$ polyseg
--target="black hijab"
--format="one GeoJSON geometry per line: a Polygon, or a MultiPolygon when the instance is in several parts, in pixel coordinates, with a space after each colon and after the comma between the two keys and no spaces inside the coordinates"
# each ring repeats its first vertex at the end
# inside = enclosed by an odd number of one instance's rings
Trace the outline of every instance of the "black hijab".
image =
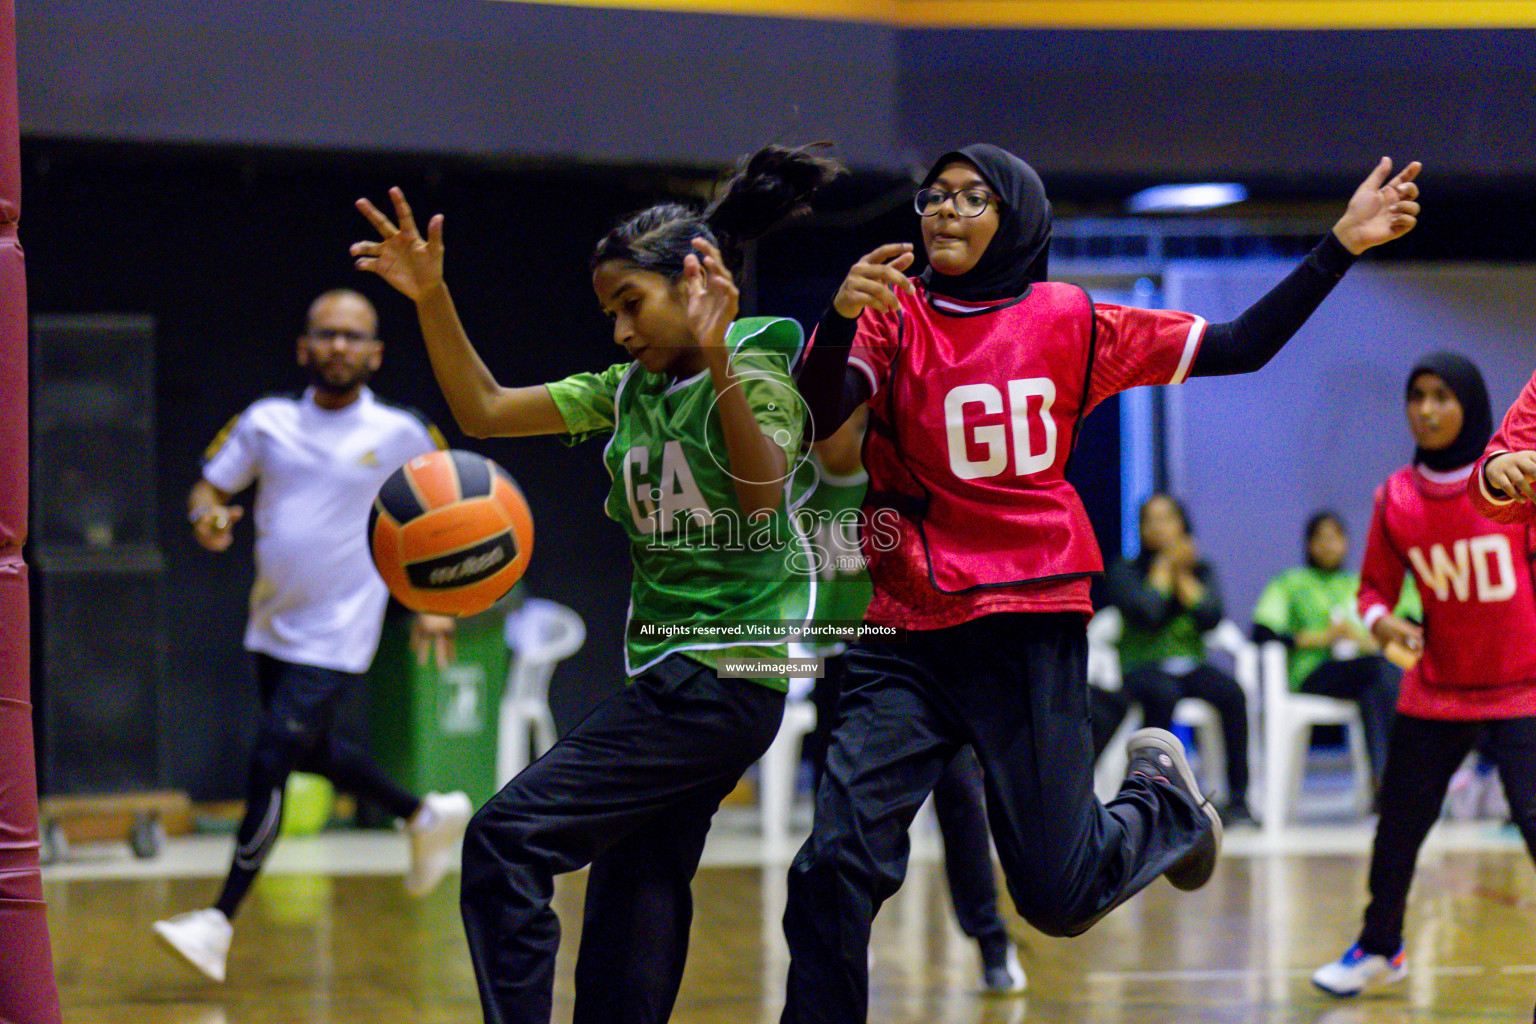
{"type": "Polygon", "coordinates": [[[1456,397],[1463,410],[1463,425],[1457,438],[1445,449],[1434,451],[1416,448],[1413,461],[1437,472],[1445,472],[1470,464],[1480,457],[1492,435],[1491,406],[1484,380],[1476,365],[1460,354],[1448,351],[1430,353],[1419,359],[1410,372],[1405,390],[1405,399],[1416,377],[1427,372],[1440,377],[1456,397]]]}
{"type": "Polygon", "coordinates": [[[999,223],[997,231],[975,267],[961,275],[936,274],[930,266],[920,277],[929,291],[963,301],[987,301],[1023,295],[1030,283],[1046,279],[1051,233],[1051,208],[1040,179],[1029,165],[1012,154],[991,144],[973,144],[941,156],[923,180],[922,187],[929,187],[947,165],[959,159],[972,164],[1001,201],[998,209],[999,223]]]}

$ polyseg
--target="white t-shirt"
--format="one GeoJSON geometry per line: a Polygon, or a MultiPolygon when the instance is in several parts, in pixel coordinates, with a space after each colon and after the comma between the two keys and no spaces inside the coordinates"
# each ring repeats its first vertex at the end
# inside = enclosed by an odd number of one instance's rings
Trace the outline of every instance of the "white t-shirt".
{"type": "Polygon", "coordinates": [[[366,387],[348,407],[330,412],[315,404],[312,387],[300,397],[267,397],[252,404],[219,433],[205,455],[203,477],[214,486],[232,494],[258,482],[254,511],[256,577],[251,596],[244,647],[285,661],[352,672],[364,672],[374,658],[388,593],[371,560],[366,534],[369,512],[379,487],[396,468],[420,454],[446,446],[434,428],[414,414],[381,402],[366,387]]]}

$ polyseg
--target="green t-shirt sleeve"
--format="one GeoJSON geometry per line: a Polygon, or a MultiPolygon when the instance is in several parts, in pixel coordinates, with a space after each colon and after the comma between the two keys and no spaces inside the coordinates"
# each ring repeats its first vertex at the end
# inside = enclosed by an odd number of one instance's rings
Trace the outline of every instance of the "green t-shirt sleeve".
{"type": "Polygon", "coordinates": [[[615,397],[620,382],[633,363],[618,363],[598,373],[580,373],[545,385],[566,424],[569,442],[573,444],[595,436],[611,433],[615,425],[615,397]]]}
{"type": "Polygon", "coordinates": [[[1262,592],[1253,612],[1253,623],[1266,627],[1276,633],[1288,635],[1293,633],[1290,592],[1285,575],[1271,581],[1262,592]]]}
{"type": "Polygon", "coordinates": [[[804,346],[804,332],[797,321],[783,317],[750,317],[737,320],[731,325],[728,335],[728,342],[735,356],[750,350],[774,353],[783,356],[791,367],[798,358],[804,346]]]}
{"type": "Polygon", "coordinates": [[[804,433],[804,407],[790,374],[787,357],[777,353],[742,350],[732,359],[732,370],[740,381],[749,407],[765,435],[785,451],[789,466],[793,466],[799,457],[804,433]]]}
{"type": "Polygon", "coordinates": [[[1423,612],[1421,598],[1417,588],[1415,575],[1410,572],[1405,574],[1403,585],[1394,614],[1400,618],[1411,619],[1418,622],[1423,622],[1423,612]]]}

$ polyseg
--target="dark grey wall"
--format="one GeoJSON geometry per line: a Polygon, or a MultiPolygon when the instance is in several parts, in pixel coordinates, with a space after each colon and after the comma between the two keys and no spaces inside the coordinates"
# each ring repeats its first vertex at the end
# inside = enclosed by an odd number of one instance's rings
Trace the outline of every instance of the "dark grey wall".
{"type": "Polygon", "coordinates": [[[1483,175],[1536,172],[1536,80],[1529,72],[1536,31],[1255,32],[1181,31],[932,31],[904,32],[899,38],[901,146],[914,154],[931,154],[949,141],[986,137],[1021,154],[1043,172],[1143,176],[1214,174],[1294,179],[1339,174],[1358,179],[1382,154],[1421,159],[1438,174],[1483,175]]]}
{"type": "Polygon", "coordinates": [[[1016,149],[1045,172],[1110,175],[1355,175],[1382,152],[1418,155],[1439,172],[1471,175],[1536,174],[1536,81],[1528,70],[1536,33],[1521,30],[1372,32],[909,30],[836,22],[624,11],[475,0],[399,0],[353,5],[180,4],[165,0],[116,5],[86,0],[17,0],[22,134],[124,141],[226,143],[695,165],[723,163],[771,139],[834,139],[852,164],[887,167],[920,162],[948,143],[985,137],[1016,149]]]}
{"type": "Polygon", "coordinates": [[[397,0],[359,4],[184,4],[163,0],[121,5],[75,0],[21,0],[16,7],[23,134],[157,142],[209,142],[480,155],[562,156],[604,161],[697,165],[727,162],[767,141],[835,138],[851,162],[882,163],[893,138],[894,34],[887,29],[851,24],[599,10],[470,0],[397,0]]]}

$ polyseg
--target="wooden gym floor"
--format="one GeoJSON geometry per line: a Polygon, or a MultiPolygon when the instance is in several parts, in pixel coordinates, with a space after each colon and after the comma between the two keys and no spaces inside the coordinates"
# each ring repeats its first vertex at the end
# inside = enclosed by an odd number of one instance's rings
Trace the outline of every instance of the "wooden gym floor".
{"type": "MultiPolygon", "coordinates": [[[[1181,894],[1160,882],[1077,940],[1045,939],[1009,915],[1030,979],[1024,997],[986,1000],[977,994],[975,949],[955,928],[932,841],[919,838],[908,882],[875,922],[872,1024],[1199,1024],[1398,1024],[1531,1021],[1536,987],[1536,875],[1514,833],[1488,825],[1440,826],[1422,860],[1409,920],[1410,979],[1388,994],[1347,1001],[1324,998],[1307,981],[1311,970],[1353,940],[1362,901],[1369,826],[1291,831],[1277,850],[1253,833],[1235,833],[1213,884],[1196,894],[1181,894]]],[[[407,901],[400,890],[405,845],[397,835],[331,832],[320,838],[282,841],[239,920],[226,985],[208,984],[158,948],[148,928],[152,920],[211,902],[228,857],[228,839],[173,840],[155,861],[133,862],[122,845],[86,848],[83,858],[44,872],[64,1018],[74,1024],[349,1024],[475,1022],[480,1019],[456,904],[457,875],[420,904],[407,901]]],[[[763,863],[751,824],[723,814],[695,887],[697,908],[690,962],[674,1021],[678,1024],[772,1024],[777,1021],[786,964],[779,924],[784,898],[784,866],[763,863]]],[[[569,1020],[574,941],[579,929],[582,875],[562,878],[556,904],[567,930],[557,986],[556,1021],[569,1020]]]]}

